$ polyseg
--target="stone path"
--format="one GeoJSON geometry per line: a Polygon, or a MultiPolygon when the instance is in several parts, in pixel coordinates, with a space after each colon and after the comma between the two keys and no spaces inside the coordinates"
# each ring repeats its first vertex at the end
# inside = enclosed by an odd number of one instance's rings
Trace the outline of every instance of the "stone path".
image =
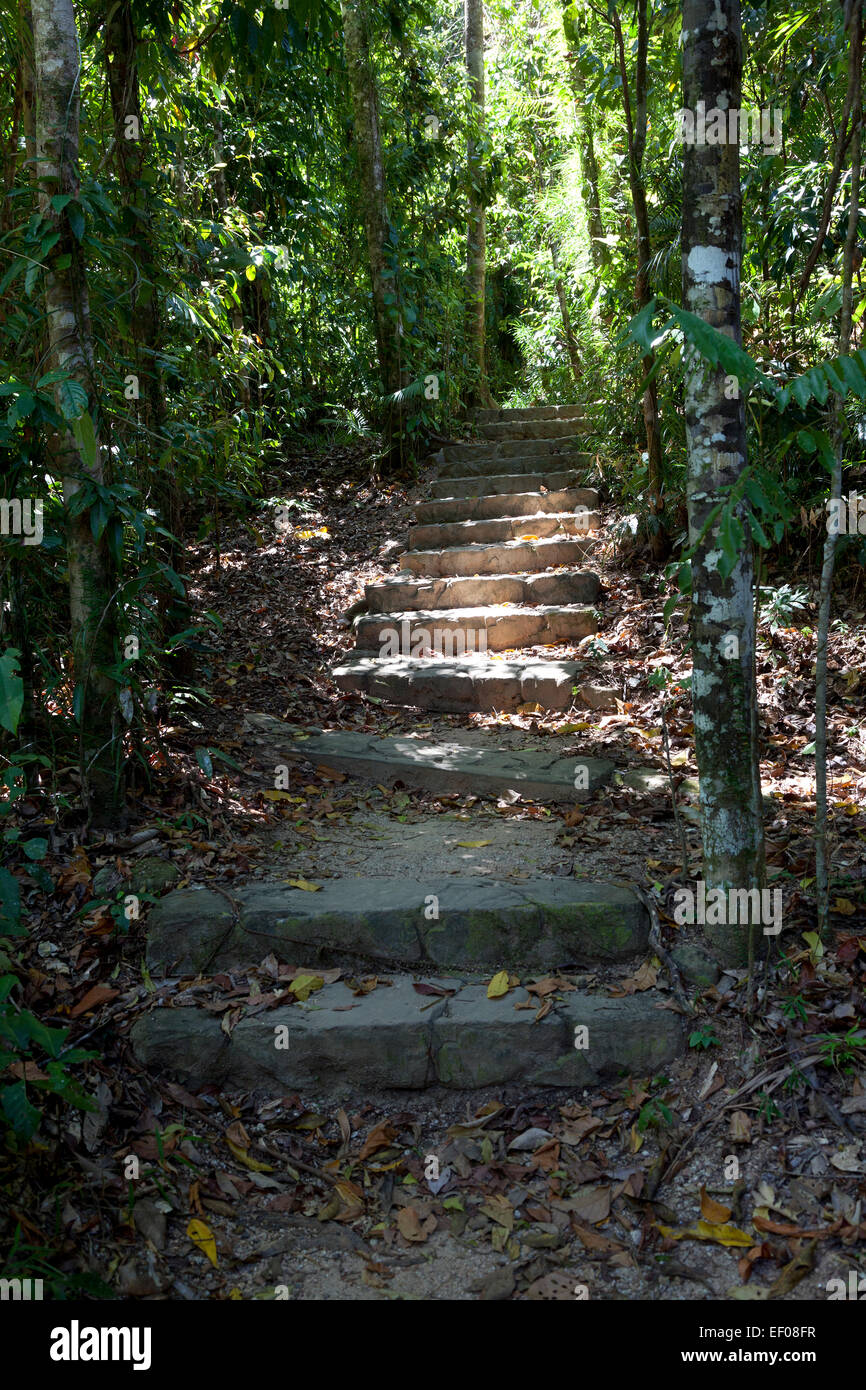
{"type": "MultiPolygon", "coordinates": [[[[311,893],[285,882],[217,891],[195,886],[168,894],[149,915],[147,965],[157,986],[184,977],[241,971],[268,958],[279,965],[370,976],[376,984],[365,994],[330,979],[301,1002],[289,1004],[289,975],[264,1009],[250,1008],[229,1030],[188,991],[159,990],[160,1005],[135,1023],[132,1043],[143,1062],[164,1065],[191,1085],[216,1084],[335,1096],[363,1087],[414,1088],[437,1085],[468,1089],[514,1081],[535,1085],[586,1086],[607,1075],[652,1073],[671,1061],[683,1045],[682,1020],[657,992],[609,994],[587,970],[627,962],[635,969],[646,954],[649,926],[644,906],[627,886],[547,877],[521,881],[424,872],[412,877],[335,877],[311,893]],[[488,982],[503,971],[514,975],[507,995],[488,997],[488,982]],[[539,994],[523,988],[546,974],[557,984],[539,994]]],[[[584,485],[588,457],[577,450],[580,408],[561,406],[473,413],[478,438],[442,449],[436,478],[418,502],[398,573],[366,589],[366,610],[355,621],[356,652],[332,672],[337,686],[394,704],[447,712],[514,710],[527,701],[560,711],[575,704],[576,662],[543,659],[522,649],[577,642],[600,627],[600,580],[586,565],[600,521],[598,493],[584,485]]],[[[246,726],[265,742],[274,766],[308,760],[368,781],[438,792],[507,793],[546,803],[584,801],[616,775],[613,763],[540,750],[503,750],[494,733],[437,740],[297,728],[265,715],[248,715],[246,726]]]]}
{"type": "Polygon", "coordinates": [[[357,655],[332,672],[336,684],[346,690],[363,691],[386,701],[434,711],[513,710],[526,701],[561,710],[573,704],[574,663],[526,659],[505,663],[489,654],[576,641],[599,630],[599,578],[582,566],[600,523],[598,491],[581,485],[590,458],[575,447],[581,420],[579,406],[564,406],[512,411],[474,411],[480,440],[444,447],[429,499],[419,500],[398,575],[366,589],[367,612],[355,621],[357,655]]]}

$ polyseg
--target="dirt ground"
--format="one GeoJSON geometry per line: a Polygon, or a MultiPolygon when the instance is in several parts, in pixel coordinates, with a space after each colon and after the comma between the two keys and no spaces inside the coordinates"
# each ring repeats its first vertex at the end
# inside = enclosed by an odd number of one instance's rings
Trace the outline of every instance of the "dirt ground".
{"type": "MultiPolygon", "coordinates": [[[[866,971],[866,741],[861,717],[863,611],[843,599],[831,644],[833,939],[813,939],[811,721],[812,614],[762,627],[759,660],[769,882],[784,892],[786,929],[757,974],[754,1004],[741,971],[704,986],[686,982],[688,1048],[664,1076],[621,1077],[593,1091],[368,1093],[336,1107],[323,1096],[191,1095],[167,1076],[148,1075],[132,1057],[127,1032],[154,989],[142,962],[146,916],[121,931],[93,878],[107,865],[128,876],[144,853],[170,862],[179,881],[229,886],[265,878],[456,873],[510,878],[574,875],[634,883],[656,903],[664,954],[698,938],[672,920],[672,893],[693,879],[700,859],[683,619],[662,623],[666,587],[637,554],[624,560],[608,536],[600,548],[604,620],[599,642],[542,654],[584,661],[583,678],[616,688],[616,710],[434,717],[339,693],[326,673],[352,642],[343,614],[369,580],[389,572],[381,549],[403,536],[410,494],[364,482],[364,459],[338,452],[293,464],[293,493],[309,508],[294,529],[277,533],[268,520],[288,485],[275,468],[271,504],[224,534],[219,558],[204,543],[195,554],[195,603],[221,617],[201,645],[196,695],[162,705],[151,785],[142,784],[128,828],[115,836],[87,837],[57,815],[47,831],[53,892],[21,870],[31,920],[26,1006],[71,1026],[70,1040],[100,1052],[81,1071],[94,1111],[51,1113],[25,1162],[4,1160],[1,1234],[8,1272],[42,1269],[64,1289],[131,1299],[458,1300],[827,1299],[828,1280],[866,1273],[866,1042],[862,990],[866,971]],[[556,746],[658,774],[648,791],[616,783],[579,808],[372,787],[310,767],[291,805],[267,799],[273,773],[243,725],[251,710],[324,728],[495,738],[503,747],[556,746]],[[667,687],[648,683],[660,666],[670,671],[667,687]]],[[[652,990],[674,1004],[667,963],[651,949],[641,963],[594,973],[612,991],[652,990]]],[[[248,980],[240,973],[208,983],[215,1010],[227,991],[244,1001],[248,980]]]]}

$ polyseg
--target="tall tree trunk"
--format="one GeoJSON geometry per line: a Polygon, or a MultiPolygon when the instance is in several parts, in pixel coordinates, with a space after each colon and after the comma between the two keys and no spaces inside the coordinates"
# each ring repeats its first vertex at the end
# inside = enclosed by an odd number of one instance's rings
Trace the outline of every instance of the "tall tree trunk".
{"type": "MultiPolygon", "coordinates": [[[[829,524],[825,541],[821,576],[816,658],[816,812],[815,835],[816,859],[816,896],[819,934],[824,937],[829,925],[829,880],[827,834],[827,653],[838,526],[829,524]]],[[[847,231],[844,249],[838,355],[847,356],[851,345],[853,306],[853,278],[860,210],[862,106],[862,63],[863,17],[862,0],[853,0],[848,13],[849,45],[849,95],[851,99],[851,128],[848,136],[851,146],[851,181],[847,231]]],[[[831,501],[838,503],[842,495],[842,477],[845,443],[842,399],[836,396],[833,409],[835,461],[831,485],[831,501]]],[[[847,139],[844,122],[840,127],[839,146],[847,139]]]]}
{"type": "MultiPolygon", "coordinates": [[[[371,59],[368,26],[361,0],[341,0],[345,51],[354,115],[354,136],[359,166],[363,209],[373,301],[374,324],[383,393],[391,395],[402,389],[407,380],[402,361],[401,326],[396,304],[387,305],[386,295],[396,296],[396,284],[386,256],[389,228],[384,166],[382,155],[377,95],[371,59]]],[[[386,439],[391,470],[395,469],[405,457],[405,442],[402,426],[405,410],[393,405],[386,412],[386,439]]]]}
{"type": "MultiPolygon", "coordinates": [[[[575,54],[568,52],[566,57],[577,122],[582,183],[582,193],[590,235],[590,253],[596,273],[609,263],[610,251],[605,239],[604,225],[601,209],[599,169],[594,144],[594,131],[592,117],[587,105],[582,87],[575,54]]],[[[563,10],[566,14],[570,9],[572,0],[563,0],[563,10]]],[[[566,23],[567,35],[573,41],[575,34],[566,23]]]]}
{"type": "MultiPolygon", "coordinates": [[[[685,406],[688,458],[688,499],[690,538],[696,549],[692,564],[693,712],[699,778],[705,882],[724,891],[764,887],[764,847],[757,737],[757,705],[754,672],[755,638],[752,542],[746,537],[727,578],[720,573],[721,548],[718,518],[707,527],[709,515],[726,497],[746,466],[745,403],[722,369],[712,369],[691,350],[685,362],[685,406]]],[[[685,144],[682,245],[684,306],[740,344],[740,303],[742,220],[738,143],[711,145],[685,144]]],[[[683,108],[694,112],[701,100],[711,109],[724,91],[731,109],[741,106],[742,38],[739,0],[683,0],[683,108]]],[[[725,963],[743,963],[749,955],[750,937],[761,925],[745,927],[727,920],[704,930],[725,963]]]]}
{"type": "Polygon", "coordinates": [[[610,251],[605,239],[605,232],[602,218],[599,185],[599,171],[594,145],[594,130],[591,116],[582,100],[578,105],[581,140],[581,164],[584,181],[584,197],[587,202],[593,261],[599,269],[609,264],[610,251]]]}
{"type": "MultiPolygon", "coordinates": [[[[74,511],[81,488],[105,483],[94,392],[94,364],[85,260],[66,207],[56,212],[50,201],[61,194],[76,200],[79,190],[78,160],[80,107],[78,38],[72,0],[32,0],[36,94],[36,158],[42,217],[53,224],[60,237],[46,258],[44,289],[52,368],[62,370],[85,390],[93,432],[88,445],[80,445],[69,428],[60,429],[51,442],[54,465],[62,478],[67,514],[67,556],[73,648],[82,735],[83,796],[93,819],[109,823],[117,813],[121,792],[122,745],[117,730],[115,686],[107,671],[115,662],[116,609],[112,570],[104,534],[96,540],[91,529],[90,507],[74,511]]],[[[55,386],[59,408],[60,384],[55,386]]]]}
{"type": "MultiPolygon", "coordinates": [[[[220,216],[224,217],[228,206],[228,191],[225,170],[224,132],[222,112],[217,110],[214,120],[213,155],[214,163],[214,191],[220,216]]],[[[244,318],[241,304],[233,304],[231,311],[232,327],[239,340],[244,328],[244,318]]],[[[250,404],[250,389],[249,376],[245,374],[240,381],[241,402],[247,410],[250,404]]]]}
{"type": "MultiPolygon", "coordinates": [[[[138,62],[139,42],[131,0],[119,0],[109,6],[104,32],[106,74],[113,117],[116,164],[122,204],[121,225],[132,250],[128,311],[120,321],[139,391],[139,421],[145,433],[141,460],[148,466],[142,481],[145,486],[153,479],[157,505],[164,524],[172,539],[165,538],[161,548],[164,561],[183,581],[182,502],[174,468],[158,463],[167,446],[166,428],[167,410],[158,356],[163,339],[149,186],[142,179],[149,143],[142,115],[138,62]]],[[[189,627],[191,619],[189,601],[171,586],[167,586],[159,599],[160,622],[165,640],[189,627]]],[[[170,665],[176,677],[192,675],[191,655],[183,650],[176,652],[170,665]]]]}
{"type": "MultiPolygon", "coordinates": [[[[649,279],[650,236],[646,194],[642,171],[647,129],[647,58],[649,34],[647,0],[637,0],[638,37],[636,61],[634,111],[632,106],[621,21],[615,5],[611,5],[610,12],[617,48],[627,139],[630,187],[636,228],[637,262],[635,297],[638,311],[651,301],[651,291],[649,279]]],[[[652,380],[643,392],[643,411],[648,460],[648,472],[652,526],[650,541],[654,559],[665,559],[669,549],[669,541],[662,522],[663,504],[663,464],[656,381],[652,380]]],[[[648,377],[655,363],[655,355],[650,351],[643,358],[644,371],[648,377]]]]}
{"type": "Polygon", "coordinates": [[[123,208],[122,221],[124,233],[132,241],[134,263],[130,288],[128,330],[141,391],[141,420],[152,437],[151,449],[161,452],[166,411],[161,378],[156,359],[160,344],[159,302],[154,282],[155,260],[148,194],[141,178],[149,145],[142,117],[138,68],[138,39],[130,0],[118,0],[109,6],[104,34],[106,69],[113,119],[116,162],[123,208]]]}
{"type": "Polygon", "coordinates": [[[465,283],[465,336],[468,368],[472,374],[468,394],[469,401],[490,407],[496,407],[487,383],[485,331],[486,223],[486,198],[482,185],[484,174],[485,91],[483,0],[464,0],[464,28],[466,63],[471,103],[471,124],[467,145],[467,165],[469,181],[467,248],[465,283]]]}
{"type": "Polygon", "coordinates": [[[561,314],[564,339],[575,385],[579,384],[582,373],[578,345],[573,331],[565,284],[561,273],[558,252],[555,240],[552,236],[549,241],[549,245],[555,277],[555,287],[561,314]]]}

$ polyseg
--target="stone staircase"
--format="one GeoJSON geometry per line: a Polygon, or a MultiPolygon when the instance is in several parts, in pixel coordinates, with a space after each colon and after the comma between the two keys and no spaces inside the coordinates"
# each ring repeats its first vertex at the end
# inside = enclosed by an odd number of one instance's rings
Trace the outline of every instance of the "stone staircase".
{"type": "MultiPolygon", "coordinates": [[[[186,888],[169,894],[149,914],[147,959],[158,1005],[135,1023],[131,1042],[141,1062],[169,1068],[191,1086],[210,1084],[336,1097],[366,1088],[415,1089],[435,1085],[465,1089],[510,1083],[583,1087],[611,1075],[656,1073],[675,1057],[683,1045],[682,1019],[652,992],[611,994],[589,969],[639,964],[648,949],[649,921],[643,902],[627,885],[586,883],[573,876],[529,880],[433,874],[416,877],[332,877],[313,894],[273,883],[234,889],[186,888]],[[194,1007],[198,986],[178,988],[178,981],[214,977],[233,984],[268,958],[267,1008],[254,996],[227,1029],[218,1003],[194,1007]],[[286,1005],[292,966],[314,971],[343,970],[344,980],[321,979],[310,996],[286,1005]],[[500,998],[487,994],[491,975],[518,972],[521,983],[500,998]],[[558,981],[543,997],[523,987],[546,974],[558,981]],[[346,990],[350,975],[370,976],[372,987],[346,990]]],[[[355,623],[356,653],[332,673],[338,686],[397,704],[444,712],[513,710],[526,701],[559,711],[572,706],[577,665],[527,651],[550,644],[575,643],[598,628],[599,577],[582,566],[600,521],[597,492],[582,485],[589,458],[576,449],[580,408],[475,411],[478,441],[445,446],[428,498],[418,502],[400,572],[366,589],[367,611],[355,623]]],[[[613,762],[584,758],[580,780],[561,746],[503,750],[492,733],[434,741],[295,727],[252,713],[245,724],[262,745],[262,765],[313,763],[368,782],[496,798],[504,792],[537,802],[583,802],[612,779],[613,762]]]]}
{"type": "Polygon", "coordinates": [[[583,566],[600,523],[598,492],[581,484],[590,458],[576,448],[582,408],[568,405],[516,410],[479,410],[472,413],[478,440],[444,447],[429,498],[417,502],[400,574],[366,588],[366,613],[355,621],[356,655],[332,671],[336,685],[347,691],[362,691],[388,702],[442,712],[513,710],[526,701],[559,710],[571,706],[576,665],[532,655],[506,662],[488,655],[580,641],[598,630],[599,578],[583,566]]]}

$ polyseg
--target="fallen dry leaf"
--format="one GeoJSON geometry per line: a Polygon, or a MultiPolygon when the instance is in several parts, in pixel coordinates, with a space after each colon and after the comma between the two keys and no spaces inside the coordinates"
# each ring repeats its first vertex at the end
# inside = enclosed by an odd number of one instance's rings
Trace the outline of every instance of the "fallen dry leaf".
{"type": "Polygon", "coordinates": [[[700,1191],[700,1199],[701,1215],[704,1220],[714,1225],[721,1225],[727,1222],[731,1215],[731,1209],[716,1201],[708,1195],[706,1188],[702,1185],[700,1191]]]}
{"type": "Polygon", "coordinates": [[[186,1229],[187,1236],[206,1256],[214,1267],[218,1267],[218,1262],[216,1240],[209,1226],[202,1220],[194,1217],[189,1223],[186,1229]]]}

